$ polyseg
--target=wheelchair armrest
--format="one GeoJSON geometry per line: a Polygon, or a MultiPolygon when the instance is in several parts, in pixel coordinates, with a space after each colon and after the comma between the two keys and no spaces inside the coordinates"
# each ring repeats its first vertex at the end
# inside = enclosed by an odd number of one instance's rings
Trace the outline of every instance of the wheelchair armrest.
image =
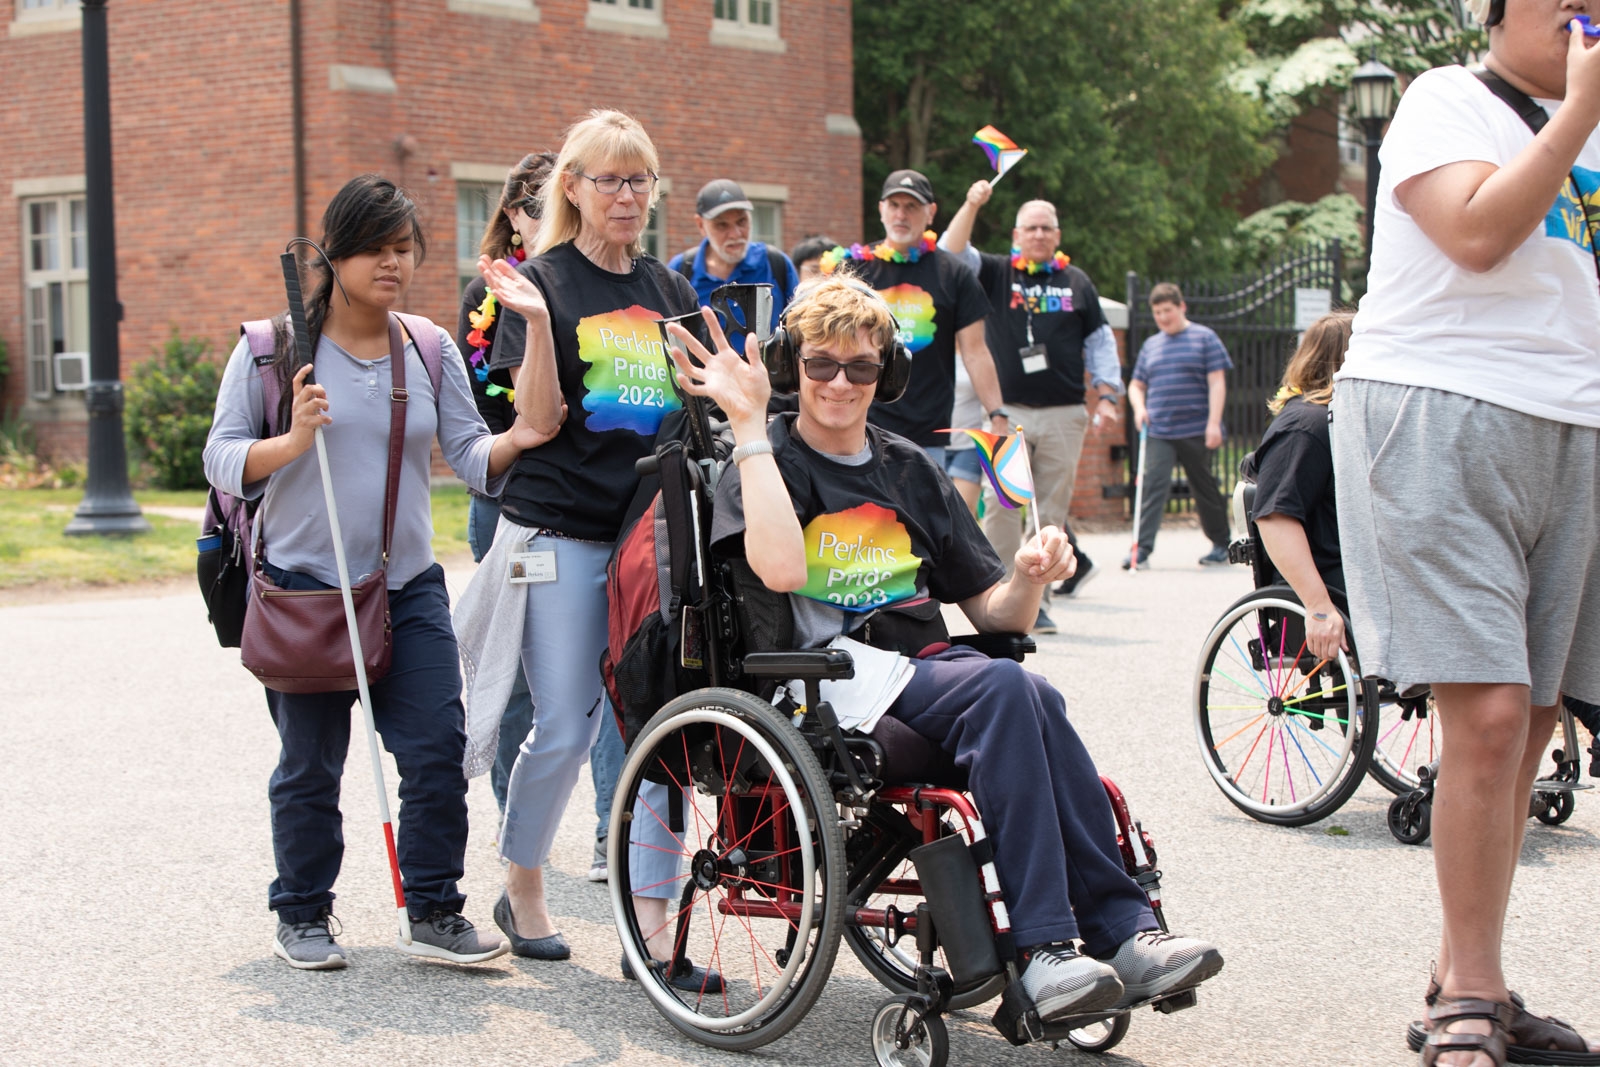
{"type": "Polygon", "coordinates": [[[819,648],[821,649],[751,653],[743,658],[743,668],[746,674],[756,677],[775,677],[780,679],[821,680],[848,679],[854,676],[853,662],[848,652],[841,649],[819,648]]]}
{"type": "Polygon", "coordinates": [[[1006,658],[1021,662],[1027,655],[1037,651],[1036,643],[1030,635],[1017,633],[977,633],[950,637],[951,644],[970,647],[994,659],[1006,658]]]}

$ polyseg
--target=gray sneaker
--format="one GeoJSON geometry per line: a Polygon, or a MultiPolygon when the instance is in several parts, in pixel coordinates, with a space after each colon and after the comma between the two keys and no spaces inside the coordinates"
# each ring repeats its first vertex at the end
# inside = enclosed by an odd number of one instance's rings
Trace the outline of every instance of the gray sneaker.
{"type": "Polygon", "coordinates": [[[424,920],[411,920],[412,944],[397,943],[401,951],[417,956],[438,959],[460,964],[480,963],[500,956],[511,950],[509,942],[502,938],[488,940],[479,935],[472,923],[459,913],[435,912],[424,920]]]}
{"type": "Polygon", "coordinates": [[[1105,963],[1077,953],[1069,944],[1037,946],[1022,953],[1024,967],[1019,978],[1023,989],[1032,1001],[1042,1022],[1050,1022],[1107,1008],[1122,995],[1123,987],[1114,970],[1105,963]]]}
{"type": "Polygon", "coordinates": [[[595,842],[592,864],[587,876],[589,882],[606,882],[608,878],[608,843],[606,838],[597,838],[595,842]]]}
{"type": "Polygon", "coordinates": [[[342,932],[337,921],[329,911],[311,920],[293,923],[278,921],[272,952],[297,969],[314,970],[342,969],[348,965],[344,951],[334,939],[335,933],[342,932]]]}
{"type": "Polygon", "coordinates": [[[1217,948],[1207,942],[1171,935],[1155,929],[1139,932],[1119,946],[1117,952],[1105,961],[1117,974],[1124,986],[1124,994],[1114,1007],[1121,1008],[1195,986],[1217,974],[1223,967],[1223,958],[1217,948]]]}

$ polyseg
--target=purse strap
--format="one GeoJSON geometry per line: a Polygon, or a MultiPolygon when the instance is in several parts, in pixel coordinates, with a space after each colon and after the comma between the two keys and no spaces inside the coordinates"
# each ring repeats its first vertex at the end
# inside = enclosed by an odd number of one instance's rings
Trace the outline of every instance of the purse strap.
{"type": "MultiPolygon", "coordinates": [[[[1547,124],[1549,116],[1545,109],[1524,92],[1511,85],[1495,73],[1485,68],[1472,71],[1478,80],[1493,94],[1513,110],[1536,136],[1547,124]]],[[[1595,240],[1595,225],[1588,206],[1583,200],[1582,189],[1577,180],[1576,175],[1569,171],[1569,179],[1584,216],[1585,227],[1590,239],[1591,252],[1596,264],[1597,276],[1600,276],[1600,247],[1595,240]]]]}
{"type": "Polygon", "coordinates": [[[398,485],[403,456],[407,404],[410,397],[406,388],[404,344],[399,318],[390,313],[388,323],[392,381],[390,393],[391,417],[385,496],[385,512],[382,551],[382,564],[387,568],[397,507],[398,485]]]}

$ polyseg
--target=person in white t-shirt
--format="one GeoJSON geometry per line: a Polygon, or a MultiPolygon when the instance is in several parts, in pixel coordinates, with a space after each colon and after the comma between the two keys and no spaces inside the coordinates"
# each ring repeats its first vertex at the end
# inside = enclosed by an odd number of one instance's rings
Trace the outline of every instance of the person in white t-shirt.
{"type": "Polygon", "coordinates": [[[1513,1004],[1501,966],[1500,943],[1533,780],[1552,730],[1561,693],[1600,701],[1600,568],[1596,484],[1600,469],[1600,283],[1587,207],[1600,187],[1600,56],[1573,17],[1594,7],[1586,0],[1476,0],[1473,13],[1490,28],[1487,71],[1540,103],[1549,119],[1538,135],[1473,72],[1455,66],[1429,71],[1408,86],[1384,143],[1369,286],[1333,397],[1332,434],[1342,552],[1361,673],[1392,679],[1405,695],[1433,687],[1444,735],[1432,826],[1444,929],[1428,1022],[1411,1028],[1425,1064],[1488,1067],[1505,1063],[1509,1045],[1568,1050],[1564,1063],[1600,1062],[1577,1034],[1513,1004]]]}

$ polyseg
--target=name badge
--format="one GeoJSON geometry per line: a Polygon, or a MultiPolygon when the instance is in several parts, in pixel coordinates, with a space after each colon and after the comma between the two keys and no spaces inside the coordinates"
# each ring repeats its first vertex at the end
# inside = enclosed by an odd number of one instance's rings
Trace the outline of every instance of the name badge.
{"type": "Polygon", "coordinates": [[[1039,373],[1048,369],[1048,359],[1045,346],[1041,344],[1034,344],[1020,348],[1021,364],[1025,374],[1039,373]]]}
{"type": "Polygon", "coordinates": [[[556,555],[554,549],[514,553],[510,556],[508,568],[508,580],[510,584],[529,584],[553,582],[557,580],[556,555]]]}

